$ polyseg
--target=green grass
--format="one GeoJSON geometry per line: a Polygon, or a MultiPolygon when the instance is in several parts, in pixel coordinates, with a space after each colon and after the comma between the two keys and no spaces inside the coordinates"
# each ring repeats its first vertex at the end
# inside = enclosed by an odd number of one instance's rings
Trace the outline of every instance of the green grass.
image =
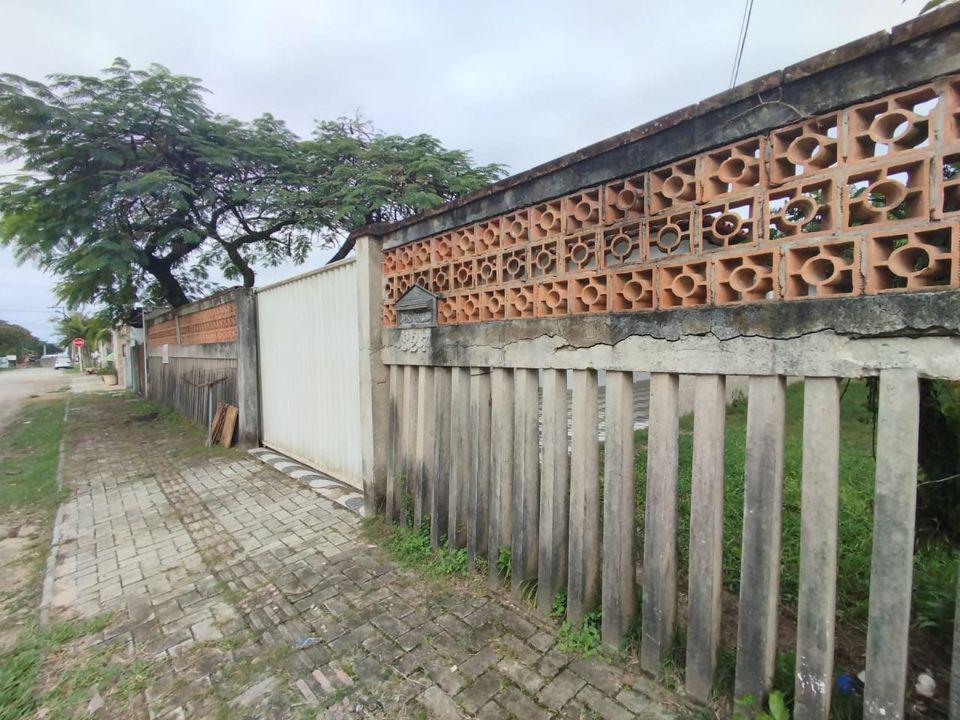
{"type": "Polygon", "coordinates": [[[422,523],[420,528],[416,529],[400,525],[390,525],[378,517],[364,522],[364,531],[369,538],[379,543],[395,561],[403,567],[415,570],[431,578],[462,576],[467,575],[467,555],[465,549],[455,549],[444,543],[435,551],[431,548],[429,519],[422,523]]]}
{"type": "MultiPolygon", "coordinates": [[[[16,720],[30,716],[41,700],[35,690],[47,654],[77,639],[103,630],[110,622],[110,615],[103,615],[86,621],[68,621],[54,625],[45,631],[40,631],[35,627],[27,628],[13,647],[0,655],[0,720],[16,720]]],[[[91,671],[86,663],[75,667],[62,676],[49,695],[41,699],[57,706],[63,704],[81,680],[77,671],[84,670],[84,677],[91,671]]],[[[92,682],[85,682],[84,687],[89,688],[92,682]]],[[[103,670],[102,662],[98,665],[103,670]]]]}
{"type": "Polygon", "coordinates": [[[0,439],[0,512],[23,508],[54,510],[63,496],[56,486],[56,477],[60,439],[62,434],[65,399],[29,404],[21,414],[12,421],[0,439]]]}

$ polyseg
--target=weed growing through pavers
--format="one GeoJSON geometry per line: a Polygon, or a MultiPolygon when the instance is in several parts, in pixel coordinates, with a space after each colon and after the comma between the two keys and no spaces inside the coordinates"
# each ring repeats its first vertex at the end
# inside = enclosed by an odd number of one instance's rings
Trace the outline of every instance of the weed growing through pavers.
{"type": "Polygon", "coordinates": [[[563,652],[577,654],[587,658],[597,654],[600,649],[601,631],[601,614],[598,609],[585,615],[581,622],[575,625],[565,620],[560,626],[557,632],[558,640],[558,648],[563,652]]]}
{"type": "Polygon", "coordinates": [[[406,568],[416,570],[431,578],[450,577],[467,576],[467,555],[465,549],[451,548],[445,541],[435,552],[431,546],[429,524],[425,523],[418,529],[388,524],[380,518],[364,520],[363,527],[365,535],[370,539],[379,543],[397,563],[406,568]]]}

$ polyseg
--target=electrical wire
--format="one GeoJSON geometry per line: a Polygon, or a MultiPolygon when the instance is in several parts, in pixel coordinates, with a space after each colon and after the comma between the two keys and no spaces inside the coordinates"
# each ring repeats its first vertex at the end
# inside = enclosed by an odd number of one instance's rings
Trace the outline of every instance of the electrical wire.
{"type": "Polygon", "coordinates": [[[746,0],[742,18],[739,38],[733,68],[731,73],[730,88],[735,87],[739,73],[749,27],[752,14],[753,0],[746,0]]]}

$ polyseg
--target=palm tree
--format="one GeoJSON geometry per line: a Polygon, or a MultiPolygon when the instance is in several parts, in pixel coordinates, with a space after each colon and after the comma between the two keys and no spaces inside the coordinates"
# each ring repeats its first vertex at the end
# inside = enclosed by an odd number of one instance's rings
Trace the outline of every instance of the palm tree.
{"type": "MultiPolygon", "coordinates": [[[[81,364],[83,364],[83,357],[87,359],[86,365],[90,367],[91,348],[98,348],[109,339],[111,331],[109,320],[101,315],[87,316],[79,312],[62,315],[56,322],[56,330],[60,339],[65,346],[70,347],[75,337],[84,339],[84,346],[78,351],[81,355],[81,364]]],[[[101,366],[103,353],[101,351],[101,366]]]]}

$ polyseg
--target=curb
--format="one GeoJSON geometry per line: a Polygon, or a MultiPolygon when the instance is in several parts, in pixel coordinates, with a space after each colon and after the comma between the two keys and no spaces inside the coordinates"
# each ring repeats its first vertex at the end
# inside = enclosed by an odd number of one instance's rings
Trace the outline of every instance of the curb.
{"type": "Polygon", "coordinates": [[[323,497],[351,511],[360,517],[365,517],[364,500],[363,495],[355,488],[322,472],[304,465],[269,448],[260,447],[248,450],[249,454],[310,488],[323,497]]]}
{"type": "MultiPolygon", "coordinates": [[[[50,609],[52,601],[57,557],[60,545],[61,529],[64,522],[66,502],[62,502],[58,507],[52,532],[51,542],[43,575],[41,597],[38,612],[38,622],[41,629],[45,629],[48,624],[50,609]]],[[[63,490],[63,463],[67,421],[72,395],[68,395],[63,412],[61,437],[59,445],[56,475],[56,482],[58,490],[63,490]]]]}

